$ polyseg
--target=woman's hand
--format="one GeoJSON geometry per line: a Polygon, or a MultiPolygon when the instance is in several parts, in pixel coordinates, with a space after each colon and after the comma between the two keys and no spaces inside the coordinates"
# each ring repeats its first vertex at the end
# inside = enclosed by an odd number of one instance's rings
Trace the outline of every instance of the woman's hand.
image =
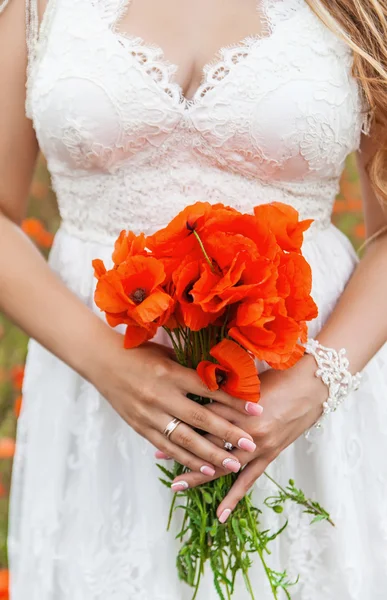
{"type": "MultiPolygon", "coordinates": [[[[215,474],[215,467],[223,466],[229,471],[238,472],[241,466],[237,457],[230,461],[230,454],[220,446],[196,432],[193,427],[230,441],[233,446],[252,452],[256,449],[252,437],[244,428],[231,423],[223,416],[185,397],[187,393],[207,396],[209,392],[194,370],[183,367],[172,359],[173,351],[154,343],[148,343],[136,349],[124,350],[120,339],[103,356],[109,356],[109,364],[96,369],[89,379],[129,425],[167,455],[192,470],[211,476],[215,474]],[[182,421],[167,440],[163,433],[165,427],[176,417],[182,421]]],[[[222,406],[235,407],[234,411],[246,414],[246,426],[249,418],[247,411],[259,411],[255,405],[251,406],[222,392],[218,392],[210,394],[222,406]]]]}
{"type": "MultiPolygon", "coordinates": [[[[229,454],[245,466],[229,493],[219,505],[217,513],[222,522],[226,520],[239,501],[246,495],[254,483],[259,478],[270,463],[288,446],[315,423],[321,414],[323,402],[327,399],[327,387],[313,375],[317,367],[312,357],[306,355],[294,368],[284,372],[268,371],[261,376],[262,407],[263,411],[261,417],[247,418],[230,407],[215,402],[209,408],[213,413],[248,431],[252,436],[257,447],[256,451],[250,454],[236,449],[229,454]]],[[[175,479],[172,489],[177,492],[190,487],[195,487],[225,474],[225,469],[218,469],[213,477],[206,477],[197,472],[187,473],[175,479]]],[[[208,436],[209,440],[221,447],[224,443],[220,437],[208,436]]]]}

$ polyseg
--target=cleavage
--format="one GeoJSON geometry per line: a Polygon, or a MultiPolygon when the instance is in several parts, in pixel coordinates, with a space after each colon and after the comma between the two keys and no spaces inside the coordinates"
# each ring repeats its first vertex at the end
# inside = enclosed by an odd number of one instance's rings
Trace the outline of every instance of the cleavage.
{"type": "MultiPolygon", "coordinates": [[[[229,46],[239,46],[249,36],[262,37],[269,35],[269,28],[261,6],[257,5],[257,0],[199,0],[189,3],[184,0],[130,0],[127,9],[115,25],[116,32],[125,36],[140,38],[146,46],[154,46],[160,49],[164,60],[175,67],[174,82],[180,87],[182,95],[187,101],[193,98],[204,78],[205,67],[219,59],[221,50],[229,46]]],[[[260,5],[266,0],[261,0],[260,5]]]]}

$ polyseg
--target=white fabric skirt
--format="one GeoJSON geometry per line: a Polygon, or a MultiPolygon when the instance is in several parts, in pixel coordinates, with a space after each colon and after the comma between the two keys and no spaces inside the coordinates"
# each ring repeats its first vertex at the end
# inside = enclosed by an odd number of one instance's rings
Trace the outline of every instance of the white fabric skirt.
{"type": "MultiPolygon", "coordinates": [[[[19,422],[12,491],[9,543],[11,574],[11,600],[190,600],[193,591],[177,579],[175,564],[178,545],[173,532],[165,532],[172,494],[159,481],[153,447],[130,428],[95,389],[66,365],[32,341],[29,350],[24,389],[24,403],[19,422]]],[[[298,507],[290,507],[289,526],[273,546],[273,553],[268,559],[271,565],[300,576],[300,582],[291,593],[294,600],[386,600],[387,588],[387,350],[385,346],[366,368],[361,386],[329,420],[321,437],[312,444],[302,437],[284,452],[271,467],[272,476],[285,485],[290,477],[311,497],[317,499],[332,515],[337,527],[322,523],[310,526],[308,517],[300,515],[298,507]]],[[[319,307],[319,316],[310,328],[310,335],[316,335],[332,310],[356,264],[356,257],[348,240],[334,226],[311,233],[304,244],[304,254],[314,270],[313,296],[319,307]]],[[[91,260],[98,257],[109,263],[113,241],[105,245],[83,241],[59,230],[50,258],[51,266],[83,301],[93,309],[94,282],[91,260]]],[[[272,599],[259,561],[250,570],[256,600],[272,599]]],[[[209,572],[203,580],[198,600],[218,600],[209,572]]],[[[256,484],[254,493],[257,504],[270,493],[269,481],[263,476],[256,484]]],[[[266,509],[263,517],[269,527],[277,527],[283,523],[283,517],[266,509]]],[[[239,581],[233,600],[248,600],[243,581],[239,581]]]]}

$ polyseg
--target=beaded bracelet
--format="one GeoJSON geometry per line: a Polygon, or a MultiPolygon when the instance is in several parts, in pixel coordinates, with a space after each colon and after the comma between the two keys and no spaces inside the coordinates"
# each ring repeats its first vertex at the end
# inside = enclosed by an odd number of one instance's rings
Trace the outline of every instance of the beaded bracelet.
{"type": "Polygon", "coordinates": [[[313,429],[321,430],[324,422],[327,417],[331,412],[335,412],[340,405],[352,391],[356,391],[359,387],[361,379],[361,373],[352,375],[349,370],[349,361],[346,355],[346,350],[342,349],[338,351],[322,346],[316,339],[309,339],[305,345],[305,352],[314,357],[318,367],[315,375],[321,379],[328,389],[328,398],[323,404],[323,413],[321,417],[310,430],[306,431],[305,438],[309,438],[313,429]]]}

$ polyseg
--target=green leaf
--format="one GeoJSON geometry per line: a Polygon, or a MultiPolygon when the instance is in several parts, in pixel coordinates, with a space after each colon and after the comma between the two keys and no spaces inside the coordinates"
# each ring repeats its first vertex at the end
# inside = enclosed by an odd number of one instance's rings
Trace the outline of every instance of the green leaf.
{"type": "Polygon", "coordinates": [[[163,466],[159,464],[156,464],[157,467],[163,472],[165,476],[172,480],[174,479],[174,474],[170,471],[168,470],[163,466]]]}
{"type": "Polygon", "coordinates": [[[271,507],[274,512],[278,514],[284,513],[283,512],[283,506],[282,506],[278,504],[271,507]]]}
{"type": "Polygon", "coordinates": [[[161,478],[159,478],[159,481],[169,489],[171,489],[171,484],[170,482],[165,480],[161,478]]]}
{"type": "Polygon", "coordinates": [[[324,515],[318,515],[311,521],[311,525],[312,524],[323,521],[327,520],[327,517],[324,515]]]}
{"type": "Polygon", "coordinates": [[[218,529],[218,521],[216,520],[214,520],[209,532],[212,537],[215,537],[217,533],[218,529]]]}
{"type": "Polygon", "coordinates": [[[243,545],[245,542],[245,538],[239,526],[239,522],[238,522],[237,518],[233,517],[231,521],[232,528],[234,532],[237,537],[241,542],[243,545]]]}

